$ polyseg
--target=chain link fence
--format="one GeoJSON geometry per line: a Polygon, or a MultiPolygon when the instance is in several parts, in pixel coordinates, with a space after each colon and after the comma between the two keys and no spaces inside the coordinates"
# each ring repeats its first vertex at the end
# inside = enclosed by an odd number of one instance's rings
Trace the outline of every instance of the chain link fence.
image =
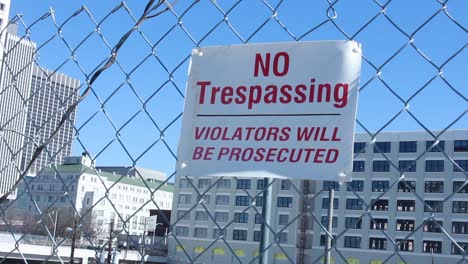
{"type": "Polygon", "coordinates": [[[466,1],[304,1],[150,1],[146,2],[96,3],[72,9],[59,6],[34,17],[15,13],[2,29],[0,110],[0,185],[1,263],[13,260],[51,262],[84,262],[227,263],[415,263],[421,261],[436,263],[468,263],[468,186],[467,173],[468,147],[466,82],[467,56],[466,1]],[[363,60],[357,118],[353,181],[349,183],[287,180],[282,179],[177,177],[174,170],[180,130],[188,68],[192,48],[203,46],[329,39],[355,40],[363,45],[363,60]],[[331,204],[334,211],[330,222],[327,210],[331,204]],[[269,215],[261,206],[269,200],[269,215]]]}

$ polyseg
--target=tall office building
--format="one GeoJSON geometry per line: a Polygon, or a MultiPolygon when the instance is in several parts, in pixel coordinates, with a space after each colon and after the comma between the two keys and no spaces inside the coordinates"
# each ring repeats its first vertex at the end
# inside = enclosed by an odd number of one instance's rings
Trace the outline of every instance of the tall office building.
{"type": "MultiPolygon", "coordinates": [[[[331,263],[375,264],[386,263],[443,263],[461,263],[467,260],[468,240],[468,130],[444,131],[437,143],[428,132],[378,133],[375,143],[367,134],[357,134],[355,138],[352,182],[340,186],[337,182],[323,181],[276,180],[272,187],[272,193],[270,225],[276,234],[270,233],[269,244],[276,240],[268,250],[268,263],[323,263],[324,249],[329,201],[328,189],[335,189],[333,226],[332,235],[336,236],[332,250],[331,263]]],[[[198,263],[247,263],[260,254],[259,247],[263,198],[261,192],[264,187],[263,179],[249,178],[234,178],[184,177],[175,180],[173,209],[171,223],[178,240],[169,239],[169,263],[185,263],[188,255],[198,263]]]]}
{"type": "MultiPolygon", "coordinates": [[[[7,193],[17,180],[21,172],[20,167],[23,146],[25,137],[26,121],[28,102],[30,95],[30,86],[31,82],[32,66],[34,59],[35,44],[26,38],[22,39],[16,36],[16,32],[11,32],[10,28],[6,31],[2,31],[2,51],[0,74],[0,179],[0,195],[7,193]]],[[[16,196],[16,192],[9,194],[9,199],[14,199],[16,196]]],[[[7,4],[0,2],[0,7],[6,8],[7,4]]],[[[2,18],[2,24],[6,21],[4,16],[2,18]]]]}
{"type": "MultiPolygon", "coordinates": [[[[50,137],[59,124],[66,109],[78,100],[79,81],[63,74],[57,73],[34,65],[32,69],[32,75],[30,95],[30,100],[28,106],[25,135],[26,133],[25,147],[22,154],[21,166],[21,170],[25,169],[32,158],[36,148],[36,143],[41,144],[50,137]]],[[[52,140],[38,157],[29,169],[28,174],[36,174],[46,167],[52,164],[58,165],[62,163],[63,159],[71,154],[71,146],[74,134],[75,112],[74,110],[52,140]]]]}

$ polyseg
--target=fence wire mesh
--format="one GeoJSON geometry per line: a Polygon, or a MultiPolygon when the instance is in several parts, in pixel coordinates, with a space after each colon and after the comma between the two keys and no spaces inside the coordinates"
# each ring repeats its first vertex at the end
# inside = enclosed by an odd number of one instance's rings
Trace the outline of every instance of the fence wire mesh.
{"type": "Polygon", "coordinates": [[[327,237],[331,238],[330,263],[415,263],[419,261],[438,263],[468,263],[468,182],[467,178],[468,148],[466,80],[467,56],[466,1],[322,1],[299,2],[275,0],[243,1],[151,1],[146,2],[92,3],[73,9],[59,5],[56,10],[35,8],[35,17],[14,14],[2,29],[0,107],[0,190],[1,264],[16,260],[27,262],[128,262],[135,261],[181,263],[324,263],[327,237]],[[180,130],[188,65],[193,47],[204,46],[325,39],[355,40],[363,45],[363,59],[357,119],[353,182],[345,183],[275,179],[267,182],[256,178],[175,177],[176,149],[180,130]],[[330,188],[335,190],[333,228],[327,231],[330,188]],[[261,211],[266,189],[270,192],[271,215],[267,222],[261,211]],[[269,238],[260,249],[261,227],[263,222],[269,238]]]}

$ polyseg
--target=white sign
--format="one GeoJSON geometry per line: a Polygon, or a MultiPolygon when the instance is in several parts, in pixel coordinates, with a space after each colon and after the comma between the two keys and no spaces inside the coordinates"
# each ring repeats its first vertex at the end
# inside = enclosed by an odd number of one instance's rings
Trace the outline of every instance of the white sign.
{"type": "Polygon", "coordinates": [[[321,179],[347,181],[351,180],[354,132],[359,79],[361,63],[361,49],[358,43],[350,41],[318,41],[316,42],[303,42],[241,45],[197,48],[193,50],[187,87],[181,137],[179,142],[177,172],[181,176],[285,177],[303,179],[321,179]]]}
{"type": "Polygon", "coordinates": [[[147,226],[147,230],[150,230],[151,231],[156,229],[157,223],[157,215],[152,215],[154,216],[149,216],[148,219],[147,226]]]}

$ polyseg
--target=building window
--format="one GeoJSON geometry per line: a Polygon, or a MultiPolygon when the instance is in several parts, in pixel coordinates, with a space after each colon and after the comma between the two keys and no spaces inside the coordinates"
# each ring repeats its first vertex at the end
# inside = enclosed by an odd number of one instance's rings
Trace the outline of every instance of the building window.
{"type": "Polygon", "coordinates": [[[197,211],[196,214],[195,220],[198,221],[208,221],[208,215],[206,211],[197,211]]]}
{"type": "Polygon", "coordinates": [[[452,221],[452,233],[457,234],[468,234],[468,222],[458,222],[454,221],[453,223],[452,221]]]}
{"type": "Polygon", "coordinates": [[[234,218],[234,222],[237,223],[248,223],[248,213],[235,213],[234,218]]]}
{"type": "Polygon", "coordinates": [[[264,180],[262,179],[258,179],[257,182],[257,190],[263,190],[265,186],[264,185],[264,180]]]}
{"type": "Polygon", "coordinates": [[[344,247],[347,248],[361,248],[361,237],[353,236],[345,236],[344,247]]]}
{"type": "Polygon", "coordinates": [[[254,231],[254,234],[253,241],[256,241],[257,242],[261,240],[261,231],[254,231]]]}
{"type": "Polygon", "coordinates": [[[289,215],[284,215],[280,214],[279,217],[279,225],[287,225],[289,222],[289,215]]]}
{"type": "Polygon", "coordinates": [[[365,161],[353,161],[353,172],[365,172],[365,161]]]}
{"type": "Polygon", "coordinates": [[[250,197],[248,196],[236,196],[236,206],[249,206],[250,202],[250,197]]]}
{"type": "Polygon", "coordinates": [[[207,228],[196,227],[195,229],[194,227],[194,237],[201,238],[206,238],[207,236],[207,228]]]}
{"type": "Polygon", "coordinates": [[[382,200],[380,199],[376,201],[373,199],[372,198],[371,205],[371,210],[378,211],[388,211],[388,200],[382,200]]]}
{"type": "MultiPolygon", "coordinates": [[[[326,228],[327,226],[328,228],[328,216],[322,216],[321,218],[321,222],[322,226],[326,228]]],[[[334,216],[332,219],[332,228],[337,228],[338,224],[338,218],[334,216]]]]}
{"type": "Polygon", "coordinates": [[[335,181],[324,181],[323,184],[323,189],[324,191],[328,191],[332,189],[336,190],[334,191],[339,191],[339,183],[335,181]]]}
{"type": "MultiPolygon", "coordinates": [[[[330,202],[329,198],[322,198],[322,209],[327,209],[329,208],[329,204],[330,202]]],[[[333,203],[333,209],[338,209],[339,201],[339,199],[338,198],[334,198],[333,203]]]]}
{"type": "Polygon", "coordinates": [[[402,219],[397,219],[396,222],[396,230],[399,231],[413,231],[415,226],[415,222],[414,220],[402,219]]]}
{"type": "Polygon", "coordinates": [[[289,180],[281,180],[281,190],[290,190],[291,188],[291,181],[289,180]]]}
{"type": "Polygon", "coordinates": [[[426,166],[425,171],[428,172],[444,172],[444,160],[426,160],[426,166]]]}
{"type": "Polygon", "coordinates": [[[243,241],[247,240],[247,230],[233,230],[233,240],[245,240],[243,241]]]}
{"type": "Polygon", "coordinates": [[[442,253],[442,243],[443,242],[439,241],[423,240],[423,252],[428,253],[442,253]]]}
{"type": "Polygon", "coordinates": [[[468,160],[454,160],[455,162],[458,166],[457,167],[454,163],[453,168],[453,172],[468,172],[468,160]]]}
{"type": "Polygon", "coordinates": [[[389,189],[389,181],[372,181],[372,192],[387,192],[389,189]]]}
{"type": "Polygon", "coordinates": [[[374,149],[374,153],[390,153],[391,151],[391,142],[375,142],[374,149]]]}
{"type": "Polygon", "coordinates": [[[216,205],[229,205],[230,197],[229,195],[216,195],[216,205]]]}
{"type": "Polygon", "coordinates": [[[288,233],[286,232],[280,232],[277,236],[277,241],[280,243],[287,243],[288,239],[288,233]]]}
{"type": "Polygon", "coordinates": [[[397,200],[397,211],[415,212],[415,201],[413,200],[397,200]]]}
{"type": "Polygon", "coordinates": [[[355,142],[354,145],[354,153],[365,153],[366,143],[364,142],[355,142]]]}
{"type": "Polygon", "coordinates": [[[454,243],[452,241],[452,254],[456,254],[461,255],[468,251],[468,242],[457,242],[458,246],[454,243]],[[460,248],[461,246],[461,250],[460,248]]]}
{"type": "Polygon", "coordinates": [[[227,222],[228,220],[228,212],[215,212],[215,221],[219,223],[222,222],[227,222]]]}
{"type": "Polygon", "coordinates": [[[443,201],[427,200],[425,200],[424,203],[425,203],[424,208],[424,212],[429,212],[442,213],[443,211],[443,201]]]}
{"type": "Polygon", "coordinates": [[[453,184],[453,192],[456,193],[456,192],[461,193],[468,193],[468,181],[454,181],[453,184]]]}
{"type": "Polygon", "coordinates": [[[454,152],[468,152],[468,140],[455,140],[454,143],[454,152]]]}
{"type": "Polygon", "coordinates": [[[214,229],[213,230],[213,239],[217,239],[225,236],[225,229],[220,229],[216,228],[214,229]]]}
{"type": "Polygon", "coordinates": [[[441,227],[443,226],[443,222],[441,221],[436,221],[430,220],[432,221],[425,222],[423,227],[423,231],[426,232],[439,233],[443,232],[442,231],[441,227]]]}
{"type": "Polygon", "coordinates": [[[211,184],[211,179],[199,179],[198,189],[199,188],[208,188],[211,184]]]}
{"type": "Polygon", "coordinates": [[[398,250],[401,251],[410,251],[410,252],[414,251],[414,240],[409,240],[397,239],[396,241],[398,246],[398,250]]]}
{"type": "Polygon", "coordinates": [[[188,236],[188,234],[189,228],[185,226],[177,226],[175,232],[176,230],[176,235],[179,236],[184,236],[184,237],[188,236]]]}
{"type": "Polygon", "coordinates": [[[402,153],[413,153],[417,152],[417,142],[415,141],[401,141],[399,144],[399,152],[402,153]]]}
{"type": "Polygon", "coordinates": [[[425,181],[425,192],[428,193],[443,193],[444,191],[444,182],[442,181],[425,181]]]}
{"type": "Polygon", "coordinates": [[[455,213],[468,213],[468,201],[453,201],[453,207],[452,212],[455,213]]]}
{"type": "Polygon", "coordinates": [[[359,199],[350,198],[346,200],[346,209],[351,210],[362,210],[362,203],[360,199],[359,199]]]}
{"type": "Polygon", "coordinates": [[[5,4],[4,3],[0,3],[0,10],[3,11],[5,10],[5,4]]]}
{"type": "Polygon", "coordinates": [[[237,179],[237,189],[250,189],[251,187],[251,180],[249,179],[237,179]]]}
{"type": "Polygon", "coordinates": [[[416,182],[414,181],[407,181],[403,180],[399,182],[398,183],[398,192],[415,192],[416,188],[416,182]]]}
{"type": "Polygon", "coordinates": [[[278,197],[277,200],[277,207],[284,207],[291,208],[292,206],[292,197],[278,197]]]}
{"type": "Polygon", "coordinates": [[[373,161],[373,172],[389,172],[390,170],[390,168],[389,161],[385,160],[377,160],[373,161]]]}
{"type": "MultiPolygon", "coordinates": [[[[326,244],[326,240],[328,235],[323,235],[323,233],[320,237],[320,246],[325,246],[326,244]]],[[[332,238],[331,245],[334,246],[336,239],[336,235],[332,235],[332,238]]]]}
{"type": "Polygon", "coordinates": [[[230,189],[231,187],[231,180],[229,179],[220,179],[219,181],[218,179],[217,188],[220,189],[230,189]]]}
{"type": "Polygon", "coordinates": [[[255,224],[261,224],[262,222],[262,214],[260,213],[256,213],[255,216],[255,224]]]}
{"type": "Polygon", "coordinates": [[[354,229],[362,229],[362,218],[356,217],[346,217],[345,220],[345,228],[354,229]]]}
{"type": "Polygon", "coordinates": [[[198,201],[202,201],[204,204],[208,205],[210,202],[210,195],[206,194],[204,195],[199,196],[199,197],[198,201]]]}
{"type": "Polygon", "coordinates": [[[192,186],[189,181],[188,179],[180,179],[179,186],[181,188],[188,188],[192,187],[192,186]]]}
{"type": "Polygon", "coordinates": [[[258,196],[256,197],[255,206],[263,206],[263,196],[258,196]]]}
{"type": "Polygon", "coordinates": [[[414,160],[399,160],[399,170],[403,172],[416,172],[416,161],[414,160]]]}
{"type": "MultiPolygon", "coordinates": [[[[178,213],[178,219],[181,220],[190,220],[190,212],[186,210],[179,210],[178,213]]],[[[136,218],[133,219],[136,220],[136,218]]]]}
{"type": "Polygon", "coordinates": [[[347,191],[362,192],[364,189],[364,181],[362,180],[353,180],[347,184],[347,191]]]}
{"type": "Polygon", "coordinates": [[[375,238],[371,237],[370,239],[369,237],[369,249],[374,249],[385,250],[387,247],[387,239],[385,238],[375,238]]]}
{"type": "Polygon", "coordinates": [[[426,141],[426,150],[429,152],[443,152],[445,148],[445,142],[443,141],[439,141],[438,144],[433,147],[431,146],[436,142],[434,141],[426,141]]]}

